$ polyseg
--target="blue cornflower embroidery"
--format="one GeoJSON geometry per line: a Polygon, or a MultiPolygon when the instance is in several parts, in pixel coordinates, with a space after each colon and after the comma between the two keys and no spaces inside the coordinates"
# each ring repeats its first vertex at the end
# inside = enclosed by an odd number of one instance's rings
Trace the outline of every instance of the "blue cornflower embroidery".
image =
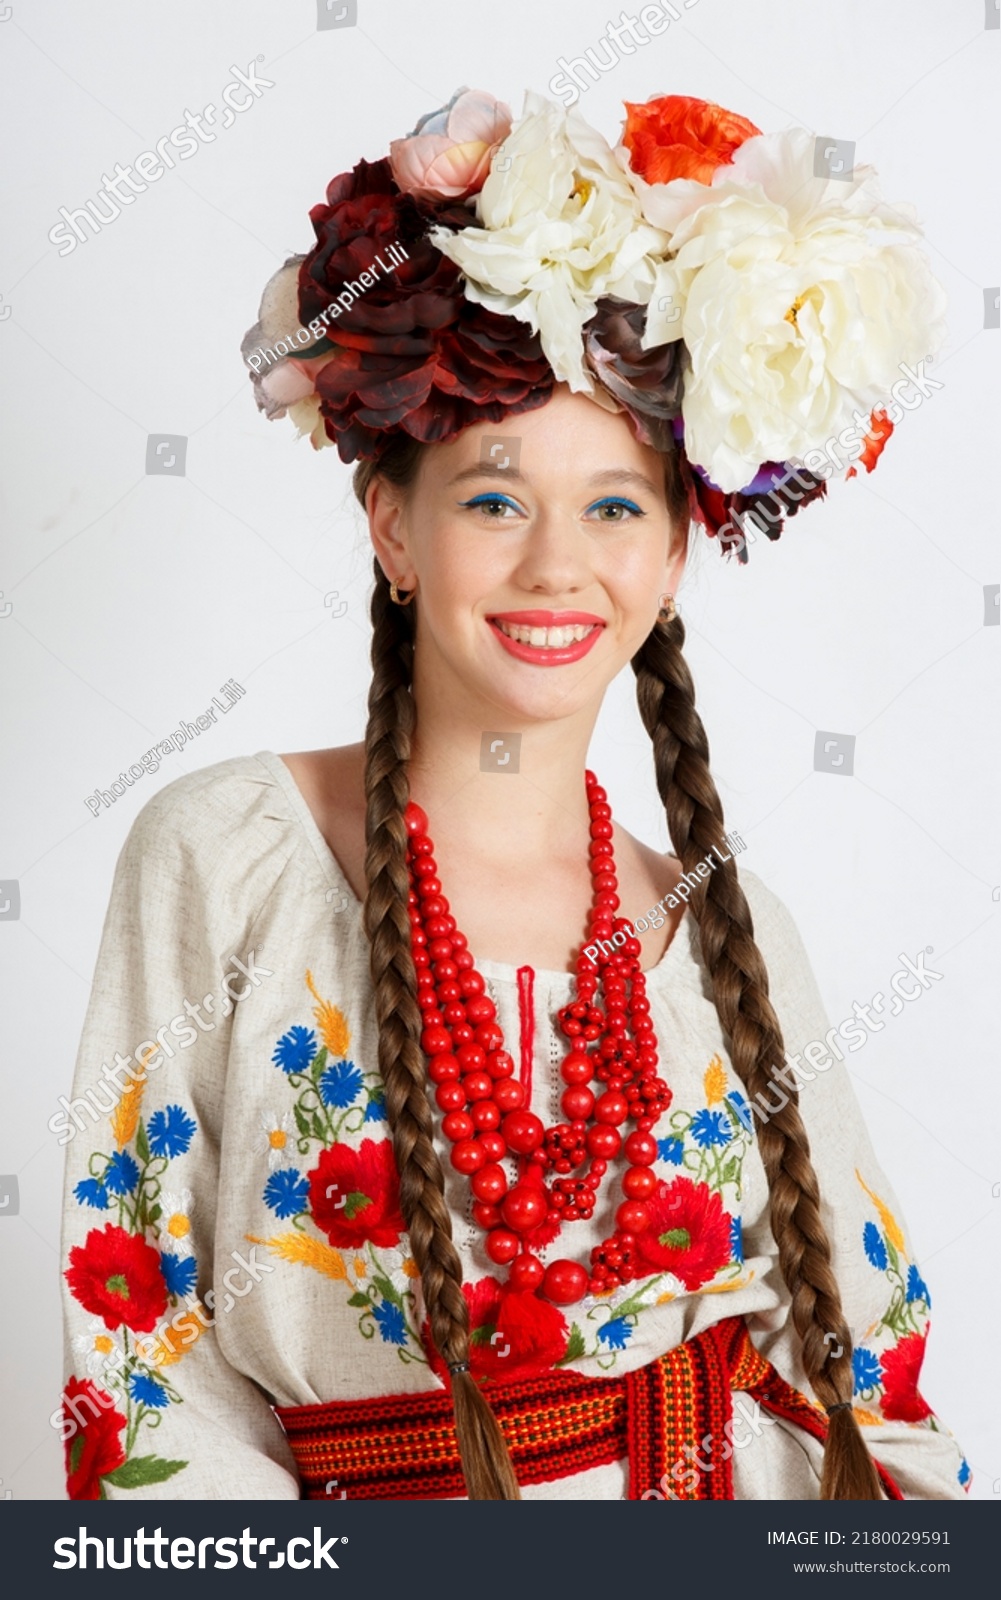
{"type": "Polygon", "coordinates": [[[382,1341],[398,1345],[405,1345],[407,1341],[407,1332],[402,1310],[391,1302],[385,1300],[373,1308],[373,1316],[379,1327],[382,1341]]]}
{"type": "Polygon", "coordinates": [[[960,1485],[965,1487],[970,1482],[972,1475],[969,1464],[964,1457],[957,1474],[960,1485]]]}
{"type": "Polygon", "coordinates": [[[657,1140],[659,1159],[669,1164],[680,1165],[682,1161],[683,1151],[683,1143],[681,1139],[676,1137],[657,1140]]]}
{"type": "Polygon", "coordinates": [[[911,1264],[908,1269],[906,1292],[907,1303],[911,1303],[916,1300],[923,1300],[930,1310],[931,1304],[930,1292],[915,1264],[911,1264]]]}
{"type": "Polygon", "coordinates": [[[882,1378],[882,1368],[878,1357],[864,1345],[854,1348],[852,1360],[854,1377],[854,1392],[860,1395],[878,1385],[882,1378]]]}
{"type": "Polygon", "coordinates": [[[386,1120],[385,1103],[385,1096],[381,1091],[371,1094],[364,1114],[363,1123],[386,1120]]]}
{"type": "Polygon", "coordinates": [[[171,1105],[162,1110],[155,1112],[148,1123],[148,1134],[150,1149],[154,1156],[172,1158],[186,1153],[196,1130],[196,1122],[177,1105],[171,1105]]]}
{"type": "Polygon", "coordinates": [[[320,1096],[325,1105],[343,1108],[352,1104],[362,1087],[362,1073],[349,1061],[340,1061],[327,1066],[321,1075],[319,1084],[320,1096]]]}
{"type": "Polygon", "coordinates": [[[176,1256],[168,1252],[161,1252],[160,1256],[161,1270],[170,1296],[186,1297],[194,1291],[197,1275],[197,1265],[195,1259],[191,1257],[184,1258],[176,1256]]]}
{"type": "Polygon", "coordinates": [[[623,1318],[613,1318],[603,1325],[599,1330],[597,1335],[599,1343],[603,1343],[613,1350],[623,1350],[631,1336],[633,1330],[631,1325],[623,1318]]]}
{"type": "Polygon", "coordinates": [[[264,1188],[263,1198],[266,1204],[282,1219],[298,1215],[306,1209],[308,1194],[308,1181],[294,1168],[285,1168],[277,1171],[270,1176],[264,1188]]]}
{"type": "Polygon", "coordinates": [[[139,1179],[139,1168],[133,1158],[126,1152],[116,1152],[111,1157],[104,1176],[104,1181],[108,1189],[119,1195],[126,1195],[134,1189],[139,1179]]]}
{"type": "Polygon", "coordinates": [[[725,1145],[730,1141],[731,1131],[722,1112],[703,1109],[695,1114],[691,1123],[691,1133],[697,1144],[702,1148],[725,1145]]]}
{"type": "Polygon", "coordinates": [[[302,1026],[293,1026],[278,1042],[272,1057],[273,1063],[279,1066],[286,1074],[306,1072],[316,1052],[316,1035],[312,1030],[302,1026]]]}
{"type": "Polygon", "coordinates": [[[863,1243],[866,1256],[872,1265],[880,1271],[885,1270],[888,1264],[887,1250],[883,1238],[875,1224],[870,1221],[865,1224],[863,1231],[863,1243]]]}
{"type": "Polygon", "coordinates": [[[730,1231],[730,1243],[732,1259],[738,1263],[743,1263],[744,1259],[742,1236],[742,1222],[740,1217],[735,1216],[731,1218],[730,1231]]]}
{"type": "Polygon", "coordinates": [[[157,1380],[147,1375],[137,1372],[131,1376],[129,1387],[132,1397],[143,1405],[152,1408],[162,1408],[168,1405],[169,1399],[167,1392],[157,1380]]]}
{"type": "Polygon", "coordinates": [[[749,1105],[739,1091],[733,1090],[727,1095],[727,1102],[746,1132],[753,1133],[753,1121],[749,1105]]]}
{"type": "Polygon", "coordinates": [[[79,1182],[74,1189],[75,1198],[81,1203],[97,1209],[107,1209],[109,1204],[108,1194],[103,1184],[95,1178],[87,1178],[79,1182]]]}

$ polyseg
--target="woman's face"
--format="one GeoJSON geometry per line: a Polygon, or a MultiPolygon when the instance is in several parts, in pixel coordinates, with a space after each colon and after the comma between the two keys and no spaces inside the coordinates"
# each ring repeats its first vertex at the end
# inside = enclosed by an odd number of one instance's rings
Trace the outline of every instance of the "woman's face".
{"type": "Polygon", "coordinates": [[[418,587],[415,680],[418,692],[446,692],[453,707],[457,691],[510,714],[531,721],[595,711],[608,684],[636,652],[654,626],[663,595],[674,593],[685,561],[685,530],[674,527],[664,494],[662,457],[637,441],[627,420],[560,385],[547,405],[496,424],[471,426],[453,441],[426,449],[416,480],[405,496],[376,478],[367,501],[374,545],[384,570],[404,589],[418,587]]]}

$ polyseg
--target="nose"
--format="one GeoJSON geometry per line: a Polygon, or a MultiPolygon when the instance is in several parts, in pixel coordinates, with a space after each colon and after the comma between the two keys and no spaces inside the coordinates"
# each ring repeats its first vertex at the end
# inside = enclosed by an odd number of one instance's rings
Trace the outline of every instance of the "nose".
{"type": "Polygon", "coordinates": [[[542,505],[526,531],[524,541],[514,576],[523,590],[546,595],[574,594],[586,588],[595,580],[591,563],[592,539],[577,523],[573,516],[555,506],[542,505]]]}

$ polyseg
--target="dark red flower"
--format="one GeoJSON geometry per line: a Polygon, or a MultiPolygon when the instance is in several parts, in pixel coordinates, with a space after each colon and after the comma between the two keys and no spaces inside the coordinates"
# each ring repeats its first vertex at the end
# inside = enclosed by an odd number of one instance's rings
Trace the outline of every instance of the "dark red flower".
{"type": "Polygon", "coordinates": [[[299,266],[299,310],[303,325],[338,307],[338,297],[366,271],[375,281],[327,321],[327,337],[307,353],[315,363],[315,383],[327,432],[345,462],[376,455],[386,431],[403,431],[426,443],[449,439],[474,422],[500,422],[506,415],[539,407],[549,398],[554,380],[537,335],[520,319],[498,315],[466,299],[458,268],[430,243],[426,234],[432,222],[459,228],[476,222],[475,211],[458,202],[433,205],[400,192],[394,183],[388,158],[372,163],[362,161],[329,184],[326,202],[310,212],[318,243],[299,266]],[[394,262],[388,246],[401,246],[406,258],[394,262]]]}
{"type": "MultiPolygon", "coordinates": [[[[780,537],[786,518],[827,493],[827,481],[804,468],[773,462],[763,464],[750,484],[740,491],[724,492],[714,486],[687,460],[682,445],[681,464],[692,518],[703,525],[708,536],[719,537],[721,554],[735,553],[742,564],[748,561],[748,546],[761,536],[774,541],[780,537]]],[[[676,436],[683,439],[683,426],[678,419],[673,425],[676,436]]]]}
{"type": "Polygon", "coordinates": [[[717,167],[730,162],[736,149],[749,137],[759,134],[761,130],[748,120],[711,102],[688,96],[669,95],[652,99],[644,104],[626,103],[627,116],[622,139],[630,154],[630,168],[651,183],[666,183],[677,178],[687,178],[709,184],[717,167]]]}
{"type": "MultiPolygon", "coordinates": [[[[569,1335],[565,1317],[558,1307],[532,1294],[509,1291],[493,1277],[487,1277],[472,1284],[463,1283],[463,1292],[470,1309],[470,1358],[472,1375],[477,1379],[503,1383],[519,1381],[550,1369],[566,1355],[569,1335]]],[[[444,1379],[446,1370],[425,1322],[423,1337],[432,1368],[444,1379]]]]}
{"type": "Polygon", "coordinates": [[[711,1280],[731,1258],[731,1217],[725,1210],[719,1194],[708,1186],[685,1177],[679,1177],[669,1182],[661,1180],[651,1199],[645,1202],[651,1217],[649,1229],[636,1236],[637,1253],[647,1265],[657,1270],[671,1272],[681,1280],[689,1290],[695,1290],[711,1280]]]}
{"type": "Polygon", "coordinates": [[[102,1318],[108,1330],[124,1324],[135,1332],[150,1332],[167,1309],[167,1291],[158,1254],[142,1237],[109,1223],[103,1230],[94,1229],[88,1233],[84,1246],[71,1249],[65,1276],[74,1296],[89,1312],[102,1318]]]}
{"type": "Polygon", "coordinates": [[[583,330],[587,364],[606,390],[626,408],[642,441],[663,452],[676,448],[670,423],[680,415],[686,361],[684,343],[679,340],[644,351],[640,345],[647,314],[645,307],[608,296],[597,301],[594,314],[583,330]]]}
{"type": "Polygon", "coordinates": [[[335,1248],[357,1248],[368,1242],[380,1247],[394,1247],[405,1230],[405,1223],[400,1210],[398,1174],[390,1140],[376,1141],[365,1139],[356,1150],[342,1143],[321,1151],[317,1167],[308,1174],[310,1211],[317,1224],[335,1248]]]}
{"type": "Polygon", "coordinates": [[[901,1339],[898,1344],[880,1355],[884,1390],[881,1402],[882,1413],[887,1419],[918,1423],[931,1414],[931,1409],[920,1394],[917,1385],[924,1357],[928,1329],[922,1333],[913,1332],[901,1339]]]}
{"type": "Polygon", "coordinates": [[[101,1477],[112,1472],[126,1461],[126,1456],[121,1437],[127,1418],[116,1409],[113,1397],[90,1381],[70,1377],[64,1392],[62,1414],[64,1422],[72,1423],[74,1432],[64,1440],[68,1498],[72,1500],[96,1500],[101,1498],[101,1477]]]}

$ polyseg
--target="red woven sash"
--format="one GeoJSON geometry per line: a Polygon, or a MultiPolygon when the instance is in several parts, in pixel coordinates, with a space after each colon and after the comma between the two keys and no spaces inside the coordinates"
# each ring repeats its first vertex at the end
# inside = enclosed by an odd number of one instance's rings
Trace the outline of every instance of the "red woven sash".
{"type": "MultiPolygon", "coordinates": [[[[628,1458],[628,1499],[728,1500],[733,1498],[732,1391],[745,1391],[769,1411],[799,1425],[820,1441],[827,1435],[827,1417],[821,1409],[785,1382],[753,1345],[742,1318],[729,1318],[639,1369],[617,1376],[594,1378],[567,1371],[551,1371],[517,1384],[490,1384],[486,1392],[505,1437],[518,1481],[523,1485],[551,1481],[628,1458]]],[[[276,1408],[300,1474],[303,1498],[438,1499],[465,1495],[449,1392],[440,1390],[309,1406],[276,1408]]],[[[904,1498],[891,1477],[878,1468],[888,1498],[904,1498]]]]}

